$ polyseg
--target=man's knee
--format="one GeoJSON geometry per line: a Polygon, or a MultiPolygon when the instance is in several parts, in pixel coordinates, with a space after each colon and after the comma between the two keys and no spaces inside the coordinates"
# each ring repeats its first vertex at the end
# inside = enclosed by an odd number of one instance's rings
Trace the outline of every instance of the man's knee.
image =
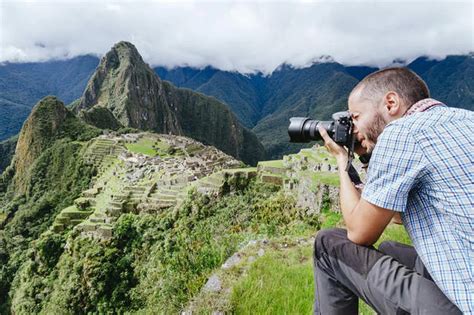
{"type": "Polygon", "coordinates": [[[415,268],[416,260],[418,256],[415,249],[411,246],[393,241],[384,241],[378,246],[378,251],[385,255],[391,256],[404,265],[411,269],[415,268]]]}
{"type": "Polygon", "coordinates": [[[336,228],[326,229],[318,231],[315,239],[314,248],[314,254],[315,258],[319,260],[323,254],[328,254],[332,245],[336,243],[336,240],[340,240],[342,238],[347,238],[347,233],[344,229],[336,228]]]}
{"type": "Polygon", "coordinates": [[[397,242],[391,241],[382,241],[378,247],[378,250],[384,254],[392,256],[391,253],[393,253],[396,247],[397,242]]]}

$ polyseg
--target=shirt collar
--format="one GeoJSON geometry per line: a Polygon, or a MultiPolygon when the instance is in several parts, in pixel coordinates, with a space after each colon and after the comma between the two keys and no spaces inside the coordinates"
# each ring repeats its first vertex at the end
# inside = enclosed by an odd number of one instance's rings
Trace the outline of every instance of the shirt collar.
{"type": "Polygon", "coordinates": [[[412,105],[403,116],[404,117],[409,116],[417,112],[422,112],[434,106],[440,105],[444,105],[443,103],[434,99],[430,98],[426,98],[426,99],[421,100],[412,105]]]}

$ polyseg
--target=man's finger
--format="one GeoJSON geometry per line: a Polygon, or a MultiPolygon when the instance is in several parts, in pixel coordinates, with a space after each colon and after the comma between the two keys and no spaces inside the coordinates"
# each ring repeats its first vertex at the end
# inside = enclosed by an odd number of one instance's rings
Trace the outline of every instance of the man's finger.
{"type": "Polygon", "coordinates": [[[331,142],[329,141],[333,141],[332,140],[329,136],[326,130],[323,128],[319,126],[318,125],[318,129],[321,136],[326,143],[331,142]]]}

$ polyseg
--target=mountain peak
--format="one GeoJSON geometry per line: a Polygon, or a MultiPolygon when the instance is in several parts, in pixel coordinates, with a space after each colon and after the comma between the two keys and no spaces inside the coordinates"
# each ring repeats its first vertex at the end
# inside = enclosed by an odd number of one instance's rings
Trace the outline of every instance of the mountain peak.
{"type": "Polygon", "coordinates": [[[36,104],[28,118],[25,122],[20,132],[15,152],[15,163],[16,177],[19,191],[24,191],[25,187],[21,184],[28,178],[27,173],[36,158],[42,154],[55,140],[68,137],[73,140],[77,140],[83,135],[90,132],[90,136],[95,136],[99,134],[98,130],[81,122],[77,117],[65,107],[64,103],[56,97],[52,96],[46,96],[36,104]]]}
{"type": "Polygon", "coordinates": [[[165,81],[160,80],[153,70],[144,62],[134,45],[127,42],[119,42],[103,57],[96,71],[91,78],[81,99],[74,109],[83,119],[89,123],[101,128],[115,129],[122,126],[168,134],[185,135],[207,144],[213,145],[225,152],[243,160],[254,165],[264,154],[264,149],[254,134],[242,127],[233,113],[226,106],[215,99],[187,90],[179,89],[165,81]]]}
{"type": "Polygon", "coordinates": [[[136,48],[132,43],[124,41],[120,41],[114,45],[110,51],[104,56],[104,58],[108,64],[116,66],[124,65],[128,65],[145,64],[141,56],[136,48]]]}
{"type": "MultiPolygon", "coordinates": [[[[112,125],[117,126],[121,125],[146,130],[152,130],[165,133],[181,134],[175,114],[167,103],[165,99],[162,83],[151,68],[145,63],[134,45],[128,42],[122,41],[113,46],[109,52],[104,56],[88,84],[78,105],[73,108],[77,112],[86,111],[81,116],[86,117],[92,117],[91,112],[99,112],[105,117],[114,117],[118,121],[112,125]],[[101,107],[100,112],[92,107],[101,107]]],[[[87,122],[94,124],[99,119],[91,119],[87,122]]],[[[98,126],[103,128],[107,126],[98,126]]],[[[109,128],[114,129],[111,125],[109,128]]]]}

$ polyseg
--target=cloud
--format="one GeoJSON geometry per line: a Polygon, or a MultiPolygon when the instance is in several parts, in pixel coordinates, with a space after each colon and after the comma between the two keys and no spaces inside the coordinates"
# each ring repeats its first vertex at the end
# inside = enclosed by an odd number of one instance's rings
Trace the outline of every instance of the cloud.
{"type": "Polygon", "coordinates": [[[389,64],[395,59],[399,58],[409,61],[421,55],[441,58],[449,54],[466,54],[474,50],[474,6],[472,1],[379,1],[271,2],[267,1],[249,2],[196,2],[116,1],[109,0],[101,1],[82,0],[64,1],[14,1],[4,0],[0,4],[0,61],[37,61],[66,58],[89,53],[103,55],[119,40],[127,40],[135,44],[146,61],[151,64],[169,66],[188,65],[199,67],[210,65],[225,70],[234,70],[246,73],[257,71],[268,73],[284,62],[299,67],[307,65],[321,57],[329,55],[339,62],[348,65],[363,64],[381,66],[389,64]]]}

